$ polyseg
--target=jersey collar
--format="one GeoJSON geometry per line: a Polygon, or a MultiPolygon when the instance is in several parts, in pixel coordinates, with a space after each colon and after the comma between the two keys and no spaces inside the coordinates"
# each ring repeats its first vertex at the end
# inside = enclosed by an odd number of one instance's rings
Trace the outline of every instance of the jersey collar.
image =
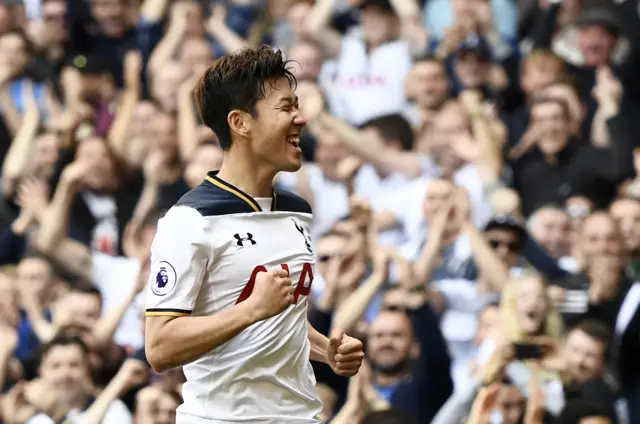
{"type": "MultiPolygon", "coordinates": [[[[215,185],[220,188],[231,193],[248,204],[255,212],[262,212],[263,210],[255,199],[249,195],[238,188],[223,180],[217,177],[218,171],[210,171],[205,178],[205,181],[215,185]]],[[[277,198],[274,190],[272,190],[272,198],[271,211],[276,211],[276,202],[277,198]]]]}

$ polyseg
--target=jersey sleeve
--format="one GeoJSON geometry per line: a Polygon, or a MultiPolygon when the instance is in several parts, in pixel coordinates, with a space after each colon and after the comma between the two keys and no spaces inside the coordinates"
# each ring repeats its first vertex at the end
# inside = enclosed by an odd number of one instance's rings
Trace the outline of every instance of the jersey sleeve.
{"type": "Polygon", "coordinates": [[[157,232],[151,248],[151,266],[147,288],[145,316],[183,316],[190,315],[193,309],[203,281],[209,261],[212,259],[212,250],[207,242],[206,233],[206,220],[197,210],[186,206],[175,206],[159,221],[157,232]]]}

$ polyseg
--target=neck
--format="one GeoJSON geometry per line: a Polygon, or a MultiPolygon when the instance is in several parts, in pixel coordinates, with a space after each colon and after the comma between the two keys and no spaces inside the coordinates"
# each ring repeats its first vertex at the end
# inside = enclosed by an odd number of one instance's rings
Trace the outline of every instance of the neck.
{"type": "Polygon", "coordinates": [[[374,378],[375,384],[381,387],[387,387],[398,383],[402,381],[406,380],[409,374],[407,371],[395,374],[386,374],[378,372],[374,373],[374,378]]]}
{"type": "Polygon", "coordinates": [[[273,180],[277,172],[260,165],[251,160],[249,155],[237,155],[226,152],[223,160],[223,164],[218,174],[219,178],[227,182],[253,197],[272,197],[273,180]],[[241,160],[235,159],[239,156],[243,159],[241,160]]]}

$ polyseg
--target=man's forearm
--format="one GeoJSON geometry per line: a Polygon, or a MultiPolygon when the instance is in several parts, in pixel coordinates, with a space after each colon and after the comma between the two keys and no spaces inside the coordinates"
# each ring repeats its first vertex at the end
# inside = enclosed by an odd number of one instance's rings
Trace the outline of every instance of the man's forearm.
{"type": "Polygon", "coordinates": [[[308,337],[311,345],[310,360],[326,363],[328,363],[327,355],[327,351],[329,344],[329,339],[325,336],[313,328],[309,322],[307,322],[308,330],[308,337]]]}
{"type": "Polygon", "coordinates": [[[178,367],[196,360],[212,350],[225,343],[253,324],[261,320],[249,302],[243,302],[233,307],[210,316],[192,317],[180,317],[167,319],[167,317],[146,317],[146,329],[145,346],[147,357],[154,370],[161,372],[169,369],[178,367]]]}

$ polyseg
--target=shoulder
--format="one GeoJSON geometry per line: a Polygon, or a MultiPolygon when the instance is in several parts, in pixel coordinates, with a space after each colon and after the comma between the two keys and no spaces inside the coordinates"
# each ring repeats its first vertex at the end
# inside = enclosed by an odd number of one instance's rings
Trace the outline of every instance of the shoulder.
{"type": "Polygon", "coordinates": [[[310,205],[306,200],[299,196],[289,191],[280,189],[274,190],[276,202],[276,207],[274,208],[278,211],[285,211],[301,213],[312,214],[312,209],[310,205]]]}
{"type": "Polygon", "coordinates": [[[245,213],[254,211],[250,205],[239,196],[206,180],[199,185],[192,189],[179,199],[174,208],[192,209],[203,217],[241,213],[245,213]]]}

